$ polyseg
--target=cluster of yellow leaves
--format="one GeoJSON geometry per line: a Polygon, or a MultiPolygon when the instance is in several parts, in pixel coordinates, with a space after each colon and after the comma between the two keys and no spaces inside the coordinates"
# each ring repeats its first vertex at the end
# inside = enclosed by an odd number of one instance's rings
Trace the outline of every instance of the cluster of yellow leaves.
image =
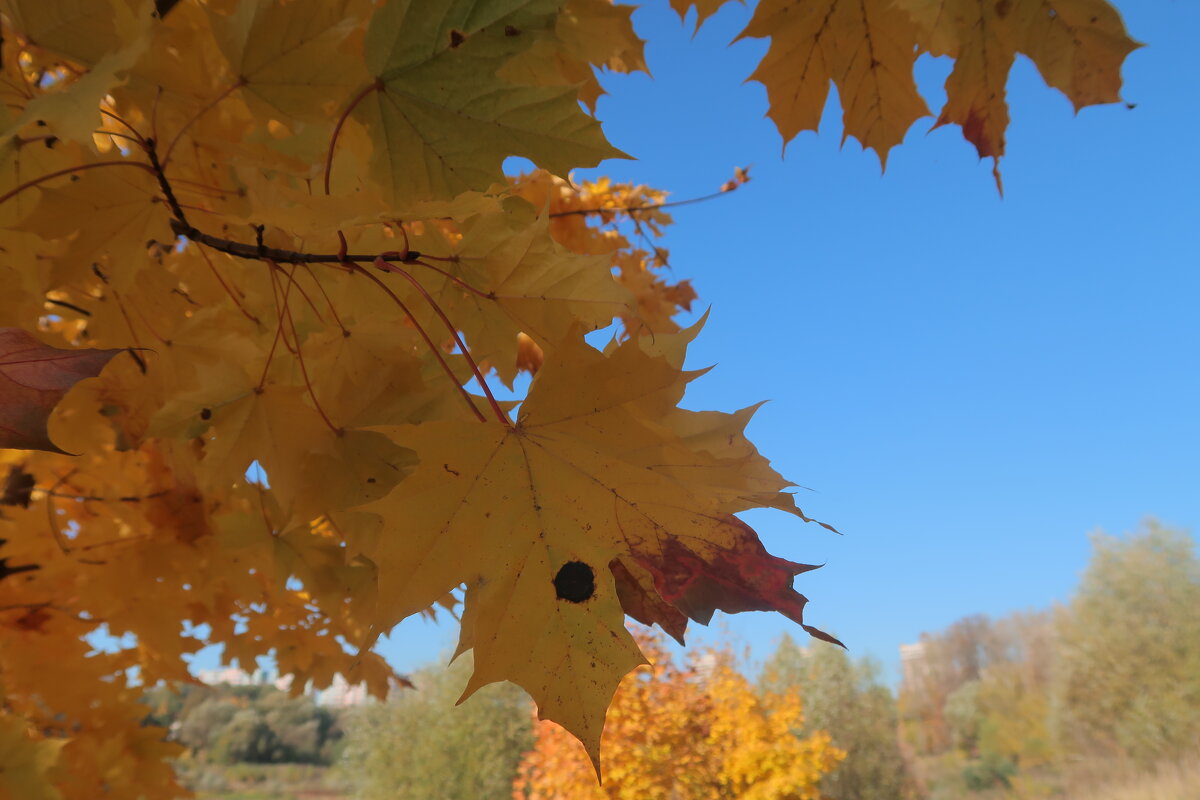
{"type": "MultiPolygon", "coordinates": [[[[669,251],[658,243],[673,218],[660,208],[668,200],[665,192],[640,185],[613,182],[606,178],[584,182],[578,186],[543,170],[514,180],[514,191],[539,208],[549,208],[550,234],[558,243],[579,254],[610,253],[617,282],[632,294],[632,302],[619,313],[626,332],[632,335],[676,332],[679,328],[672,318],[680,312],[689,310],[697,295],[688,280],[669,282],[661,271],[669,266],[669,251]]],[[[740,169],[732,184],[746,181],[740,169]]]]}
{"type": "Polygon", "coordinates": [[[604,785],[597,786],[590,763],[578,743],[556,727],[542,722],[535,730],[535,748],[524,757],[514,789],[514,799],[528,800],[817,800],[821,777],[836,767],[846,754],[832,746],[828,734],[819,731],[802,738],[794,733],[803,725],[803,712],[797,692],[759,696],[736,668],[727,650],[691,654],[683,666],[676,665],[668,652],[655,641],[642,636],[639,643],[654,663],[627,675],[615,695],[603,737],[604,785]]]}
{"type": "MultiPolygon", "coordinates": [[[[137,685],[190,680],[186,657],[207,642],[244,667],[269,654],[298,690],[342,674],[382,695],[398,678],[368,647],[402,618],[464,603],[460,649],[474,648],[476,671],[467,693],[490,681],[512,680],[531,692],[543,717],[564,723],[597,759],[605,711],[616,685],[645,658],[623,624],[627,615],[682,638],[688,619],[706,623],[716,610],[777,609],[803,625],[804,598],[791,583],[807,567],[770,556],[736,512],[766,506],[803,517],[782,479],[742,434],[754,408],[732,413],[682,411],[685,348],[697,330],[680,331],[671,317],[695,298],[690,285],[665,279],[663,193],[642,186],[564,181],[570,169],[619,155],[587,112],[602,91],[593,71],[644,69],[630,8],[601,0],[289,0],[3,0],[0,4],[0,326],[56,347],[116,351],[99,377],[77,383],[35,433],[66,453],[5,451],[0,521],[0,681],[5,791],[18,797],[175,796],[163,731],[142,727],[137,685]],[[490,391],[489,378],[515,387],[519,371],[536,372],[517,414],[490,391]],[[509,155],[529,157],[543,170],[509,181],[500,166],[509,155]],[[598,351],[583,336],[621,320],[619,340],[598,351]]],[[[875,43],[875,32],[928,28],[922,6],[908,0],[868,23],[848,0],[831,3],[828,30],[794,30],[797,5],[764,0],[746,35],[775,35],[762,70],[777,113],[791,118],[786,80],[853,81],[878,88],[883,63],[827,48],[875,43]]],[[[1013,32],[1028,0],[985,12],[1007,47],[1058,64],[1052,81],[1083,103],[1110,96],[1113,47],[1013,32]]],[[[962,9],[936,17],[937,47],[971,67],[971,17],[962,9]]],[[[893,115],[894,94],[857,100],[843,102],[893,115]]],[[[885,138],[849,129],[882,152],[901,126],[888,115],[885,138]]],[[[1101,7],[1078,31],[1113,25],[1101,7]]],[[[1077,18],[1065,8],[1050,15],[1050,32],[1077,18]]],[[[903,39],[875,52],[890,65],[903,39]]]]}
{"type": "MultiPolygon", "coordinates": [[[[752,77],[765,85],[771,104],[770,113],[786,142],[803,130],[817,130],[831,83],[837,86],[843,113],[844,136],[853,136],[866,148],[874,149],[885,164],[889,150],[901,142],[914,121],[930,113],[913,80],[913,65],[922,53],[955,58],[954,68],[946,83],[947,98],[935,125],[957,124],[982,157],[992,157],[995,164],[1004,153],[1004,136],[1009,118],[1004,86],[1017,53],[1031,58],[1048,84],[1064,93],[1076,107],[1120,101],[1120,69],[1126,55],[1138,46],[1126,33],[1117,11],[1102,0],[761,0],[741,37],[771,38],[771,46],[752,77]]],[[[710,10],[700,3],[700,19],[710,10]]]]}

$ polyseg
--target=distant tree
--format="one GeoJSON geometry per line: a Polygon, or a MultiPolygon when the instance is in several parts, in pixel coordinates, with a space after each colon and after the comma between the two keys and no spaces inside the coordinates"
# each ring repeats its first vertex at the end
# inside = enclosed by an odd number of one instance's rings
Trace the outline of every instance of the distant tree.
{"type": "Polygon", "coordinates": [[[513,684],[503,683],[485,687],[460,706],[455,705],[472,670],[470,655],[458,658],[448,669],[436,664],[418,672],[412,679],[417,689],[400,692],[389,703],[358,708],[347,722],[347,739],[339,763],[360,800],[473,800],[508,797],[522,753],[532,746],[531,706],[527,696],[513,684]]]}
{"type": "Polygon", "coordinates": [[[879,682],[877,665],[865,659],[854,663],[841,648],[815,643],[810,648],[801,648],[787,634],[764,666],[759,683],[759,690],[778,693],[791,689],[799,691],[804,709],[804,723],[796,733],[803,736],[818,730],[828,732],[835,747],[845,751],[846,758],[821,780],[822,793],[832,800],[899,800],[910,795],[911,783],[898,743],[896,705],[890,690],[879,682]]]}
{"type": "Polygon", "coordinates": [[[227,700],[220,698],[214,695],[197,703],[181,714],[179,728],[175,738],[195,753],[207,752],[217,739],[218,735],[237,713],[238,707],[227,700]]]}
{"type": "Polygon", "coordinates": [[[337,715],[329,709],[317,705],[309,697],[291,697],[283,692],[275,692],[267,695],[256,705],[262,712],[264,721],[272,731],[277,741],[277,748],[270,760],[274,762],[303,763],[328,763],[333,749],[342,734],[337,715]]]}
{"type": "Polygon", "coordinates": [[[161,686],[147,690],[145,701],[152,709],[146,721],[170,728],[172,738],[189,748],[197,756],[227,763],[297,763],[330,764],[343,734],[339,712],[317,705],[311,697],[290,695],[271,686],[199,686],[175,687],[161,686]]]}
{"type": "Polygon", "coordinates": [[[163,683],[145,690],[141,701],[148,707],[148,712],[143,721],[143,725],[154,725],[169,729],[178,720],[187,703],[193,687],[189,685],[176,687],[163,683]]]}
{"type": "Polygon", "coordinates": [[[967,683],[978,679],[986,666],[1008,660],[1008,652],[992,620],[985,615],[977,614],[960,619],[941,632],[933,634],[921,633],[918,667],[907,672],[900,693],[900,706],[910,744],[920,753],[936,753],[944,751],[951,746],[951,731],[944,714],[947,701],[954,692],[967,683]]]}
{"type": "Polygon", "coordinates": [[[966,754],[978,754],[982,716],[979,705],[980,680],[972,680],[963,684],[948,696],[944,706],[943,715],[945,719],[952,747],[966,754]]]}
{"type": "Polygon", "coordinates": [[[1124,755],[1142,763],[1170,759],[1200,749],[1200,563],[1192,535],[1148,521],[1138,533],[1123,539],[1098,534],[1093,540],[1094,551],[1077,593],[1057,619],[1058,653],[1055,689],[1056,729],[1061,746],[1071,755],[1124,755]]]}
{"type": "Polygon", "coordinates": [[[961,684],[947,696],[943,709],[950,745],[970,758],[980,758],[991,764],[1009,763],[1013,768],[1047,763],[1054,756],[1047,724],[1053,653],[1053,628],[1051,615],[1045,612],[1018,612],[988,624],[989,656],[976,677],[961,684]]]}
{"type": "Polygon", "coordinates": [[[252,708],[243,708],[238,710],[224,727],[220,730],[211,746],[211,754],[214,761],[227,764],[244,762],[251,763],[269,763],[275,761],[279,748],[279,740],[258,709],[252,708]]]}
{"type": "Polygon", "coordinates": [[[543,722],[536,727],[536,748],[525,756],[513,797],[531,800],[815,800],[821,796],[823,778],[843,756],[823,731],[800,737],[790,734],[804,724],[800,695],[795,689],[759,694],[733,666],[732,655],[722,651],[690,656],[686,663],[678,665],[656,639],[642,638],[638,642],[653,663],[624,678],[615,695],[603,730],[603,786],[597,786],[593,766],[582,746],[558,727],[543,722]]]}

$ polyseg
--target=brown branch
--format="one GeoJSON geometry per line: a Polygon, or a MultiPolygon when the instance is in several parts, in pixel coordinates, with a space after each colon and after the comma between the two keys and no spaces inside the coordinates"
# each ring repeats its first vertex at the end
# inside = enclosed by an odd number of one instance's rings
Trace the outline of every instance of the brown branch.
{"type": "MultiPolygon", "coordinates": [[[[257,244],[239,242],[211,235],[203,232],[183,220],[175,219],[170,224],[174,233],[216,250],[241,259],[257,261],[268,259],[278,263],[297,264],[339,264],[343,262],[362,263],[373,263],[376,257],[399,255],[394,253],[374,254],[320,254],[269,247],[260,248],[257,244]]],[[[412,263],[424,255],[417,251],[409,251],[402,263],[412,263]]]]}
{"type": "Polygon", "coordinates": [[[61,493],[52,489],[43,489],[39,487],[35,487],[34,491],[43,493],[48,497],[80,501],[136,503],[162,497],[168,494],[170,490],[163,490],[145,495],[135,496],[122,496],[113,498],[91,495],[85,495],[61,493]]]}
{"type": "MultiPolygon", "coordinates": [[[[370,263],[385,271],[395,272],[408,279],[429,302],[451,331],[453,337],[461,349],[496,416],[503,425],[513,425],[491,393],[478,368],[453,326],[417,280],[387,261],[409,264],[415,263],[443,274],[465,288],[472,288],[442,270],[420,261],[422,252],[410,250],[369,254],[345,254],[345,237],[338,231],[343,251],[335,254],[319,254],[268,247],[263,244],[261,228],[253,244],[238,242],[204,233],[189,222],[182,206],[177,199],[157,153],[153,139],[146,139],[144,147],[150,163],[148,167],[154,174],[173,217],[170,223],[172,229],[177,235],[235,257],[269,264],[273,283],[280,263],[303,265],[318,263],[333,264],[362,275],[382,289],[409,319],[443,370],[455,385],[469,408],[480,422],[487,420],[442,355],[439,348],[408,307],[388,285],[360,265],[370,263]]],[[[298,285],[290,274],[288,286],[283,292],[283,307],[277,310],[279,317],[277,330],[258,389],[262,390],[273,355],[280,339],[287,340],[284,330],[284,318],[287,314],[291,285],[298,285]]],[[[326,417],[325,422],[336,432],[341,432],[326,417]]],[[[365,90],[353,103],[360,101],[369,92],[365,90]]]]}
{"type": "Polygon", "coordinates": [[[12,604],[0,606],[0,612],[15,610],[25,610],[29,611],[44,610],[49,610],[58,612],[66,616],[81,622],[92,623],[96,623],[103,622],[103,620],[89,616],[87,617],[47,601],[40,603],[26,603],[12,604]]]}

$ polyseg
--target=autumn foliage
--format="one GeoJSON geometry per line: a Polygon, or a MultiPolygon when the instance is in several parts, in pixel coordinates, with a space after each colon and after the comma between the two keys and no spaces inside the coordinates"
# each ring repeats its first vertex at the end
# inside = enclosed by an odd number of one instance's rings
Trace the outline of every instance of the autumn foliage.
{"type": "MultiPolygon", "coordinates": [[[[382,696],[399,678],[369,647],[403,618],[462,605],[460,650],[475,651],[467,695],[496,680],[517,682],[597,760],[604,715],[617,684],[646,658],[624,626],[627,615],[682,638],[688,619],[706,623],[716,611],[779,610],[813,633],[792,578],[811,567],[772,557],[736,513],[765,506],[805,519],[781,478],[742,433],[754,409],[730,413],[681,410],[686,349],[700,326],[681,331],[671,318],[695,297],[689,285],[665,279],[663,193],[633,185],[569,183],[569,170],[619,155],[588,111],[602,91],[593,71],[645,69],[628,8],[600,0],[291,0],[4,0],[0,73],[0,329],[0,445],[36,448],[0,454],[7,473],[0,524],[0,762],[0,787],[21,798],[167,797],[175,794],[162,730],[142,725],[138,684],[191,680],[184,656],[209,643],[242,666],[270,653],[296,686],[325,686],[339,673],[382,696]],[[97,377],[41,389],[60,350],[97,377]],[[536,162],[539,172],[512,179],[500,167],[513,154],[536,162]],[[616,323],[611,344],[596,348],[584,334],[616,323]],[[493,389],[516,387],[519,412],[493,389]],[[19,364],[12,341],[39,355],[19,364]],[[90,655],[92,641],[110,641],[113,652],[90,655]]],[[[911,63],[921,49],[957,57],[940,123],[958,122],[983,156],[1003,153],[1003,74],[1020,51],[1077,104],[1116,101],[1120,60],[1133,46],[1112,9],[1098,0],[790,2],[763,0],[744,35],[773,37],[759,71],[785,139],[814,126],[831,79],[841,92],[847,132],[884,156],[925,107],[911,92],[911,63]]]]}
{"type": "Polygon", "coordinates": [[[658,642],[643,637],[639,642],[653,664],[639,668],[624,679],[614,697],[602,739],[604,785],[597,786],[592,765],[579,742],[554,725],[543,722],[535,727],[536,747],[524,757],[514,791],[515,800],[755,800],[815,800],[820,797],[819,781],[845,757],[824,732],[796,736],[803,723],[803,710],[797,690],[760,696],[733,664],[729,651],[695,651],[680,666],[658,642]]]}

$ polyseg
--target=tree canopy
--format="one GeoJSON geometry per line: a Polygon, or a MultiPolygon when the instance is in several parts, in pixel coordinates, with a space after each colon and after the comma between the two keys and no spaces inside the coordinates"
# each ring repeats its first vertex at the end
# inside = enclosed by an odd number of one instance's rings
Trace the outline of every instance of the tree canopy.
{"type": "MultiPolygon", "coordinates": [[[[398,677],[370,646],[404,617],[462,607],[459,652],[473,651],[474,669],[462,695],[507,679],[533,695],[539,713],[578,736],[596,765],[605,712],[619,682],[647,659],[625,626],[626,615],[682,638],[689,620],[707,623],[716,611],[779,610],[817,638],[792,579],[812,567],[771,556],[738,512],[769,507],[808,522],[782,478],[742,433],[755,408],[732,412],[682,410],[686,351],[701,325],[682,330],[671,319],[695,294],[661,274],[662,193],[639,186],[570,183],[569,170],[621,156],[589,111],[602,91],[594,70],[645,70],[629,7],[602,0],[335,0],[3,0],[0,60],[0,447],[5,468],[0,560],[0,788],[19,798],[174,797],[168,758],[179,751],[156,726],[142,726],[141,685],[190,680],[185,656],[209,642],[242,666],[270,653],[295,686],[327,686],[337,673],[382,695],[398,677]],[[533,175],[505,176],[501,164],[511,155],[535,162],[533,175]],[[97,633],[125,644],[90,656],[97,633]],[[614,325],[607,346],[586,334],[614,325]],[[516,401],[497,397],[498,384],[514,388],[516,401]]],[[[927,107],[913,87],[912,64],[921,51],[955,58],[938,124],[957,124],[982,155],[1000,164],[1008,115],[1003,82],[1018,52],[1078,106],[1119,100],[1120,62],[1136,46],[1104,0],[761,0],[743,36],[772,39],[758,71],[784,141],[817,125],[831,83],[842,100],[846,133],[885,157],[927,107]]],[[[702,19],[721,4],[672,2],[702,19]]]]}

